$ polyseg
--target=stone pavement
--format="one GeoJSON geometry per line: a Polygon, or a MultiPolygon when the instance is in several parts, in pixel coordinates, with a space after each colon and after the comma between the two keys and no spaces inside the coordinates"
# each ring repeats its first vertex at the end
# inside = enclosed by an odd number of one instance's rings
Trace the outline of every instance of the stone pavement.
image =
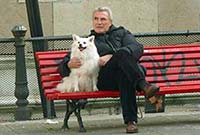
{"type": "MultiPolygon", "coordinates": [[[[90,115],[83,115],[83,121],[87,132],[83,133],[78,133],[78,125],[74,116],[70,118],[69,123],[70,129],[65,131],[61,129],[64,120],[60,118],[54,119],[54,122],[57,121],[58,123],[47,123],[47,120],[43,119],[44,120],[17,121],[13,122],[8,122],[0,123],[0,135],[55,135],[53,134],[60,135],[117,135],[125,135],[125,126],[123,123],[121,114],[116,116],[115,114],[111,115],[103,113],[99,113],[94,115],[88,116],[90,115]]],[[[183,106],[180,105],[176,106],[166,106],[166,113],[154,113],[144,114],[144,118],[139,119],[138,125],[139,131],[138,135],[200,135],[200,105],[185,105],[183,106]]]]}

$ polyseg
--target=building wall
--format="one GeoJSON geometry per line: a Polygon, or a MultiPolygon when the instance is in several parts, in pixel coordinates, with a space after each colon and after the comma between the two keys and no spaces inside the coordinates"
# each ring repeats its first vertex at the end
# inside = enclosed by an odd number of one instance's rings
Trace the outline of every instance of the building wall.
{"type": "MultiPolygon", "coordinates": [[[[146,32],[169,31],[200,30],[200,0],[39,0],[39,2],[41,17],[43,27],[43,31],[45,36],[59,35],[68,35],[74,33],[82,35],[88,34],[92,26],[91,23],[92,10],[98,6],[108,6],[112,9],[114,18],[114,24],[118,26],[118,25],[122,25],[129,29],[132,32],[146,32]]],[[[0,38],[8,37],[12,37],[11,29],[17,24],[21,24],[25,26],[29,30],[28,23],[28,17],[27,19],[25,0],[0,0],[0,17],[1,15],[0,24],[0,38]]],[[[27,31],[27,36],[30,36],[30,31],[27,31]]]]}
{"type": "Polygon", "coordinates": [[[158,31],[177,31],[196,30],[200,30],[200,0],[159,0],[158,14],[159,17],[158,22],[159,26],[158,27],[158,31]]]}
{"type": "MultiPolygon", "coordinates": [[[[13,36],[11,30],[16,24],[21,24],[25,26],[28,29],[27,36],[30,36],[30,32],[28,23],[28,19],[26,9],[25,2],[22,0],[23,2],[20,2],[21,0],[0,0],[0,18],[1,16],[0,23],[0,38],[12,37],[13,36]]],[[[53,17],[52,2],[40,2],[39,5],[40,6],[41,18],[43,25],[43,30],[46,36],[47,35],[53,35],[53,17]]]]}
{"type": "Polygon", "coordinates": [[[64,1],[58,2],[54,2],[53,4],[54,16],[54,35],[63,35],[75,33],[80,34],[88,34],[89,32],[92,27],[92,12],[95,7],[102,6],[108,6],[112,9],[113,13],[114,20],[114,24],[118,26],[118,25],[122,25],[129,29],[133,32],[141,32],[148,31],[150,32],[157,31],[158,26],[157,7],[157,0],[85,0],[73,1],[66,0],[64,1]]]}

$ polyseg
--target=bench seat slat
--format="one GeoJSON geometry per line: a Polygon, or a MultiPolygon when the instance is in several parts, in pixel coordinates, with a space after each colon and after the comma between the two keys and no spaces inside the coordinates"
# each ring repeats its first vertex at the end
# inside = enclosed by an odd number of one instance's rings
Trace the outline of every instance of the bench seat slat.
{"type": "Polygon", "coordinates": [[[196,84],[198,85],[194,85],[184,86],[186,85],[180,86],[173,86],[165,87],[161,87],[161,89],[159,93],[160,94],[172,94],[187,93],[200,92],[200,84],[196,84]]]}
{"type": "Polygon", "coordinates": [[[114,97],[119,97],[119,91],[97,91],[95,92],[76,92],[64,93],[60,93],[48,94],[46,95],[49,100],[53,100],[68,99],[75,99],[90,98],[102,98],[111,97],[116,98],[114,97]]]}
{"type": "MultiPolygon", "coordinates": [[[[119,91],[115,90],[111,91],[105,91],[87,92],[70,92],[60,93],[58,92],[50,94],[46,94],[47,98],[50,100],[54,100],[69,99],[73,99],[90,98],[103,98],[110,97],[114,98],[119,97],[119,91]]],[[[157,93],[158,95],[165,94],[175,94],[186,93],[190,93],[199,92],[200,86],[200,85],[194,85],[192,86],[179,86],[161,87],[159,93],[157,93]]],[[[137,95],[143,95],[143,93],[137,93],[137,95]]]]}

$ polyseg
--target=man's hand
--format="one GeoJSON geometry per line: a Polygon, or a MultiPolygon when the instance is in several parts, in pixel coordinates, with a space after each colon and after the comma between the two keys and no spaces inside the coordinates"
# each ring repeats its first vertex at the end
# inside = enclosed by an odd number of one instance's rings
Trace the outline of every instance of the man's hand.
{"type": "Polygon", "coordinates": [[[113,55],[112,54],[108,54],[108,55],[101,56],[99,59],[99,66],[105,66],[106,63],[110,60],[113,55]]]}
{"type": "Polygon", "coordinates": [[[82,64],[80,60],[81,59],[76,58],[78,57],[73,57],[73,59],[72,57],[68,63],[68,67],[71,68],[79,68],[82,64]]]}

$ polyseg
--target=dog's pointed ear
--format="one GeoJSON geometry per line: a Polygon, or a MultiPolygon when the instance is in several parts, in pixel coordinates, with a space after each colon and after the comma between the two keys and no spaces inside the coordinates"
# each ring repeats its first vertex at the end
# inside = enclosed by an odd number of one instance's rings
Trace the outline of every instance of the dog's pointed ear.
{"type": "Polygon", "coordinates": [[[88,37],[88,38],[90,42],[94,42],[95,36],[92,36],[88,37]]]}
{"type": "Polygon", "coordinates": [[[72,35],[73,41],[77,41],[79,37],[78,35],[74,34],[72,35]]]}

